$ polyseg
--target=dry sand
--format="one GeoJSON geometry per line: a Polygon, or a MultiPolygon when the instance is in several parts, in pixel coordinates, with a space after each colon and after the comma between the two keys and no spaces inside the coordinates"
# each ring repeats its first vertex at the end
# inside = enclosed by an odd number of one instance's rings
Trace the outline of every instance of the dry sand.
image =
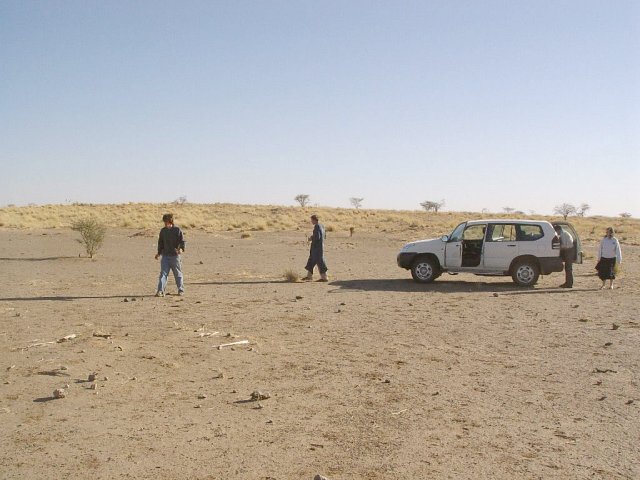
{"type": "MultiPolygon", "coordinates": [[[[307,251],[304,233],[254,232],[252,238],[241,240],[238,234],[190,232],[184,261],[187,295],[153,298],[159,266],[154,259],[156,236],[133,236],[134,230],[111,231],[97,259],[80,258],[75,233],[65,229],[41,231],[0,229],[0,257],[4,278],[0,296],[0,478],[310,479],[319,472],[331,479],[640,479],[640,391],[639,246],[624,246],[625,270],[614,291],[599,291],[592,260],[576,268],[576,289],[558,290],[563,274],[544,277],[534,289],[517,289],[507,277],[443,276],[431,285],[417,285],[395,263],[395,255],[408,236],[387,233],[355,235],[330,234],[327,252],[331,283],[282,283],[281,276],[288,267],[303,272],[307,251]],[[217,349],[214,345],[248,339],[249,344],[217,349]],[[255,390],[271,394],[267,400],[249,401],[255,390]],[[53,400],[53,390],[62,388],[66,397],[53,400]],[[78,337],[56,343],[72,333],[78,337]]],[[[169,291],[176,291],[171,277],[169,291]]]]}

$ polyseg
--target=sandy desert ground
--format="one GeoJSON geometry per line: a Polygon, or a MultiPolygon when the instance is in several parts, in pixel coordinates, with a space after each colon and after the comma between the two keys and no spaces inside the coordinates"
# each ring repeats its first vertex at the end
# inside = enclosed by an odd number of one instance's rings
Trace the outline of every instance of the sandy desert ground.
{"type": "Polygon", "coordinates": [[[0,292],[0,479],[116,478],[165,479],[310,479],[319,473],[333,479],[640,479],[640,279],[640,247],[624,245],[624,271],[614,291],[599,291],[592,260],[576,268],[576,289],[558,289],[563,274],[544,277],[534,289],[516,288],[509,279],[445,275],[431,285],[417,285],[395,263],[396,252],[412,233],[329,234],[327,251],[331,283],[284,283],[281,274],[290,267],[302,272],[308,250],[304,232],[253,232],[251,238],[241,240],[239,233],[189,231],[184,264],[187,295],[153,298],[159,266],[154,259],[156,234],[136,235],[133,229],[111,230],[97,259],[80,258],[76,233],[67,229],[27,230],[0,228],[0,261],[4,278],[0,292]],[[270,398],[251,402],[253,391],[268,392],[270,398]],[[216,345],[243,340],[250,344],[218,349],[216,345]],[[52,399],[53,390],[63,388],[66,398],[52,399]]]}

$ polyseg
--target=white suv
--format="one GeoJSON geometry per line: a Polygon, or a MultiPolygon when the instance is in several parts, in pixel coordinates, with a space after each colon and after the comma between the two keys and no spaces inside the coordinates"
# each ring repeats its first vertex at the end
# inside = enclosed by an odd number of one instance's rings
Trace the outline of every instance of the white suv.
{"type": "Polygon", "coordinates": [[[560,243],[553,226],[557,225],[570,233],[574,240],[575,263],[582,263],[581,243],[573,226],[566,222],[555,222],[524,220],[475,220],[460,223],[450,235],[445,235],[436,239],[418,241],[406,244],[397,256],[397,264],[404,269],[410,269],[414,280],[421,283],[430,283],[444,272],[456,273],[463,272],[494,276],[510,275],[516,284],[522,286],[532,286],[537,282],[539,275],[563,271],[563,265],[560,255],[560,243]]]}

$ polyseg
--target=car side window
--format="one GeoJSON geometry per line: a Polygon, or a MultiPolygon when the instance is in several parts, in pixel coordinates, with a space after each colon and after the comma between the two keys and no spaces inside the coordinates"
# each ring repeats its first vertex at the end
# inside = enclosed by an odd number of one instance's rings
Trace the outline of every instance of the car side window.
{"type": "Polygon", "coordinates": [[[464,240],[483,240],[485,233],[486,229],[486,225],[477,224],[479,225],[472,225],[465,229],[463,236],[464,240]]]}
{"type": "Polygon", "coordinates": [[[517,240],[522,241],[534,241],[543,238],[544,234],[541,226],[537,225],[517,225],[517,240]]]}
{"type": "Polygon", "coordinates": [[[511,242],[515,241],[517,236],[516,233],[517,232],[515,224],[493,224],[489,226],[489,233],[487,237],[487,242],[511,242]]]}

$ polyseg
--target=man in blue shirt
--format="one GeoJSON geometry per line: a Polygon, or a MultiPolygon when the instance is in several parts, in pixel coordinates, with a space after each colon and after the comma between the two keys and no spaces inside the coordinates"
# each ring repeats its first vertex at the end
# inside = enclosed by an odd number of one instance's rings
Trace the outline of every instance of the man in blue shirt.
{"type": "Polygon", "coordinates": [[[322,282],[327,282],[328,280],[326,273],[328,269],[323,255],[324,245],[324,241],[326,237],[324,227],[319,222],[317,215],[311,215],[311,222],[314,226],[313,232],[309,239],[311,243],[309,259],[305,268],[308,272],[306,277],[303,278],[304,281],[311,281],[313,277],[313,271],[315,266],[317,265],[321,278],[317,281],[322,282]]]}

